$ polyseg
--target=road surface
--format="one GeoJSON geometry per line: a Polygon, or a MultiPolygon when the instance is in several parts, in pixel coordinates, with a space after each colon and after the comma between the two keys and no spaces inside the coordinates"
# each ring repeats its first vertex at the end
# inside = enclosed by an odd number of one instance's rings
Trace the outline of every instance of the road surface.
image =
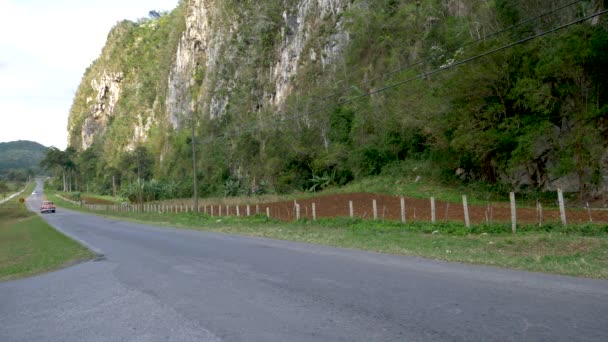
{"type": "MultiPolygon", "coordinates": [[[[0,283],[0,341],[381,341],[606,341],[608,337],[608,282],[434,261],[281,241],[157,227],[123,222],[66,210],[59,208],[56,214],[44,214],[44,218],[55,227],[102,253],[103,257],[54,272],[30,278],[0,283]]],[[[38,205],[39,197],[33,196],[28,201],[34,208],[38,205]]]]}

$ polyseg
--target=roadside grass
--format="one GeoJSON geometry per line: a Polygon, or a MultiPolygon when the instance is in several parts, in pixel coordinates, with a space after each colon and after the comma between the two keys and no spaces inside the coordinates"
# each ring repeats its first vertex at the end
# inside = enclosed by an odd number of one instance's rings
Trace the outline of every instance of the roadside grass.
{"type": "Polygon", "coordinates": [[[387,165],[380,175],[366,177],[348,184],[342,187],[326,189],[326,192],[335,193],[368,192],[411,197],[425,200],[432,196],[441,201],[461,203],[463,194],[467,195],[470,204],[484,204],[490,201],[508,201],[508,193],[501,195],[502,189],[497,189],[481,182],[474,182],[464,183],[457,181],[447,182],[441,174],[439,170],[429,160],[406,160],[387,165]]]}
{"type": "MultiPolygon", "coordinates": [[[[38,215],[27,210],[24,204],[19,203],[17,198],[0,205],[0,281],[24,277],[46,272],[86,259],[90,258],[94,255],[84,247],[52,228],[38,215]]],[[[26,190],[26,194],[33,192],[35,184],[33,183],[26,190]]]]}
{"type": "MultiPolygon", "coordinates": [[[[344,218],[324,219],[313,222],[306,220],[295,223],[278,222],[261,215],[249,217],[211,217],[202,213],[198,217],[191,213],[139,213],[91,212],[100,215],[109,216],[126,220],[163,226],[285,240],[403,255],[415,256],[447,261],[503,267],[515,269],[584,277],[608,279],[608,225],[570,225],[566,227],[559,224],[548,224],[541,227],[534,225],[519,226],[517,234],[512,234],[510,225],[478,225],[468,228],[459,223],[445,222],[434,224],[423,222],[411,222],[406,225],[396,222],[386,222],[344,218]]],[[[56,204],[70,208],[88,211],[53,196],[56,204]]]]}
{"type": "Polygon", "coordinates": [[[341,188],[329,189],[323,193],[346,193],[359,192],[378,193],[392,195],[398,195],[422,199],[427,199],[434,196],[436,200],[458,203],[462,202],[462,194],[467,195],[469,203],[474,204],[485,204],[489,201],[504,201],[506,198],[499,198],[498,195],[491,193],[480,188],[474,190],[470,189],[466,189],[459,186],[448,186],[432,179],[427,180],[423,179],[416,181],[416,176],[376,176],[366,178],[341,188]]]}

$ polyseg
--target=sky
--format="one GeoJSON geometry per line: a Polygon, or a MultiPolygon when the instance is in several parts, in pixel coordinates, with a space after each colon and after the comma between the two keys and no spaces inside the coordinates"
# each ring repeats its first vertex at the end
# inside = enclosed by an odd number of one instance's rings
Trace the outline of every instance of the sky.
{"type": "Polygon", "coordinates": [[[110,30],[118,22],[124,19],[135,20],[147,16],[150,10],[164,11],[175,9],[179,0],[0,0],[0,142],[20,140],[29,140],[38,142],[46,146],[54,146],[64,150],[67,146],[67,129],[69,110],[84,71],[100,54],[110,30]]]}

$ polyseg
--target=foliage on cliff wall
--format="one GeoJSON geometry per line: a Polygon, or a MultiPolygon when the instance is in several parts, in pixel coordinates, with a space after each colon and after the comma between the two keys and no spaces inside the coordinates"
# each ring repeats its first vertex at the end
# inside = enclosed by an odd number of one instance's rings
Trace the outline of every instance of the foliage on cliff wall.
{"type": "Polygon", "coordinates": [[[201,192],[228,195],[266,191],[317,190],[329,185],[342,185],[358,178],[379,174],[389,165],[412,159],[432,160],[439,176],[445,179],[480,180],[512,189],[549,189],[559,186],[588,195],[605,194],[608,181],[608,120],[607,107],[608,27],[601,16],[459,66],[413,80],[408,80],[557,27],[604,9],[602,1],[583,1],[486,39],[482,37],[564,6],[571,1],[358,0],[348,1],[215,1],[182,1],[177,9],[158,19],[119,23],[110,34],[102,55],[86,72],[75,99],[70,118],[71,145],[85,151],[80,153],[81,184],[88,184],[103,192],[110,192],[112,176],[126,184],[138,174],[127,166],[137,150],[150,158],[144,178],[166,183],[179,182],[182,196],[187,195],[192,176],[190,128],[194,119],[201,192]],[[106,73],[118,80],[119,97],[110,113],[112,91],[104,98],[92,85],[106,73]],[[192,32],[202,17],[208,21],[207,32],[192,32]],[[361,95],[400,82],[404,84],[367,96],[361,95]]]}

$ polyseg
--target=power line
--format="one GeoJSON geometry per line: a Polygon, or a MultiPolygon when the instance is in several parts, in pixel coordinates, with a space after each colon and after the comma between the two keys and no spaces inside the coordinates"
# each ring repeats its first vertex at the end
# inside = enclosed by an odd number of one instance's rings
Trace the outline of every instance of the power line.
{"type": "Polygon", "coordinates": [[[398,82],[391,85],[380,88],[358,97],[348,100],[349,103],[359,98],[373,95],[380,92],[384,91],[421,78],[425,78],[439,72],[456,67],[481,58],[491,54],[499,52],[529,41],[558,31],[604,14],[608,12],[608,10],[604,10],[586,17],[555,28],[520,40],[510,44],[494,49],[482,54],[472,57],[463,60],[441,68],[398,82]]]}
{"type": "MultiPolygon", "coordinates": [[[[575,25],[588,20],[602,15],[608,12],[608,10],[604,10],[593,14],[535,35],[530,36],[512,43],[500,47],[486,52],[440,68],[388,85],[351,98],[320,107],[310,111],[303,113],[281,118],[275,122],[261,125],[264,127],[270,127],[277,126],[285,122],[319,113],[329,109],[333,108],[362,99],[417,80],[425,78],[443,71],[455,68],[459,66],[476,60],[484,57],[513,47],[575,25]]],[[[223,138],[228,138],[231,136],[237,136],[245,132],[251,132],[258,128],[252,125],[248,129],[240,130],[232,133],[228,132],[222,135],[210,136],[207,140],[223,138]]]]}
{"type": "MultiPolygon", "coordinates": [[[[508,31],[527,24],[543,17],[565,9],[583,1],[584,0],[578,0],[557,8],[520,22],[503,29],[484,36],[475,40],[471,41],[452,49],[443,52],[440,56],[444,56],[449,53],[454,53],[466,47],[499,35],[508,31]]],[[[432,60],[434,56],[428,57],[411,64],[409,64],[389,72],[361,82],[325,96],[317,99],[310,97],[315,101],[323,101],[338,95],[343,94],[351,90],[354,86],[358,86],[367,84],[377,80],[387,78],[408,69],[432,60]]]]}
{"type": "MultiPolygon", "coordinates": [[[[529,23],[543,17],[557,12],[583,1],[582,0],[578,0],[559,7],[550,11],[546,12],[513,25],[485,36],[476,40],[466,43],[456,48],[447,51],[442,54],[442,56],[449,53],[457,51],[463,48],[487,39],[501,34],[507,31],[529,23]]],[[[372,82],[379,79],[394,75],[402,71],[422,64],[431,60],[434,57],[428,57],[413,64],[408,65],[371,79],[357,83],[358,86],[372,82]]],[[[320,98],[317,100],[324,101],[337,95],[342,94],[352,89],[355,86],[350,86],[342,90],[320,98]]],[[[362,96],[366,96],[364,93],[362,96]]]]}

